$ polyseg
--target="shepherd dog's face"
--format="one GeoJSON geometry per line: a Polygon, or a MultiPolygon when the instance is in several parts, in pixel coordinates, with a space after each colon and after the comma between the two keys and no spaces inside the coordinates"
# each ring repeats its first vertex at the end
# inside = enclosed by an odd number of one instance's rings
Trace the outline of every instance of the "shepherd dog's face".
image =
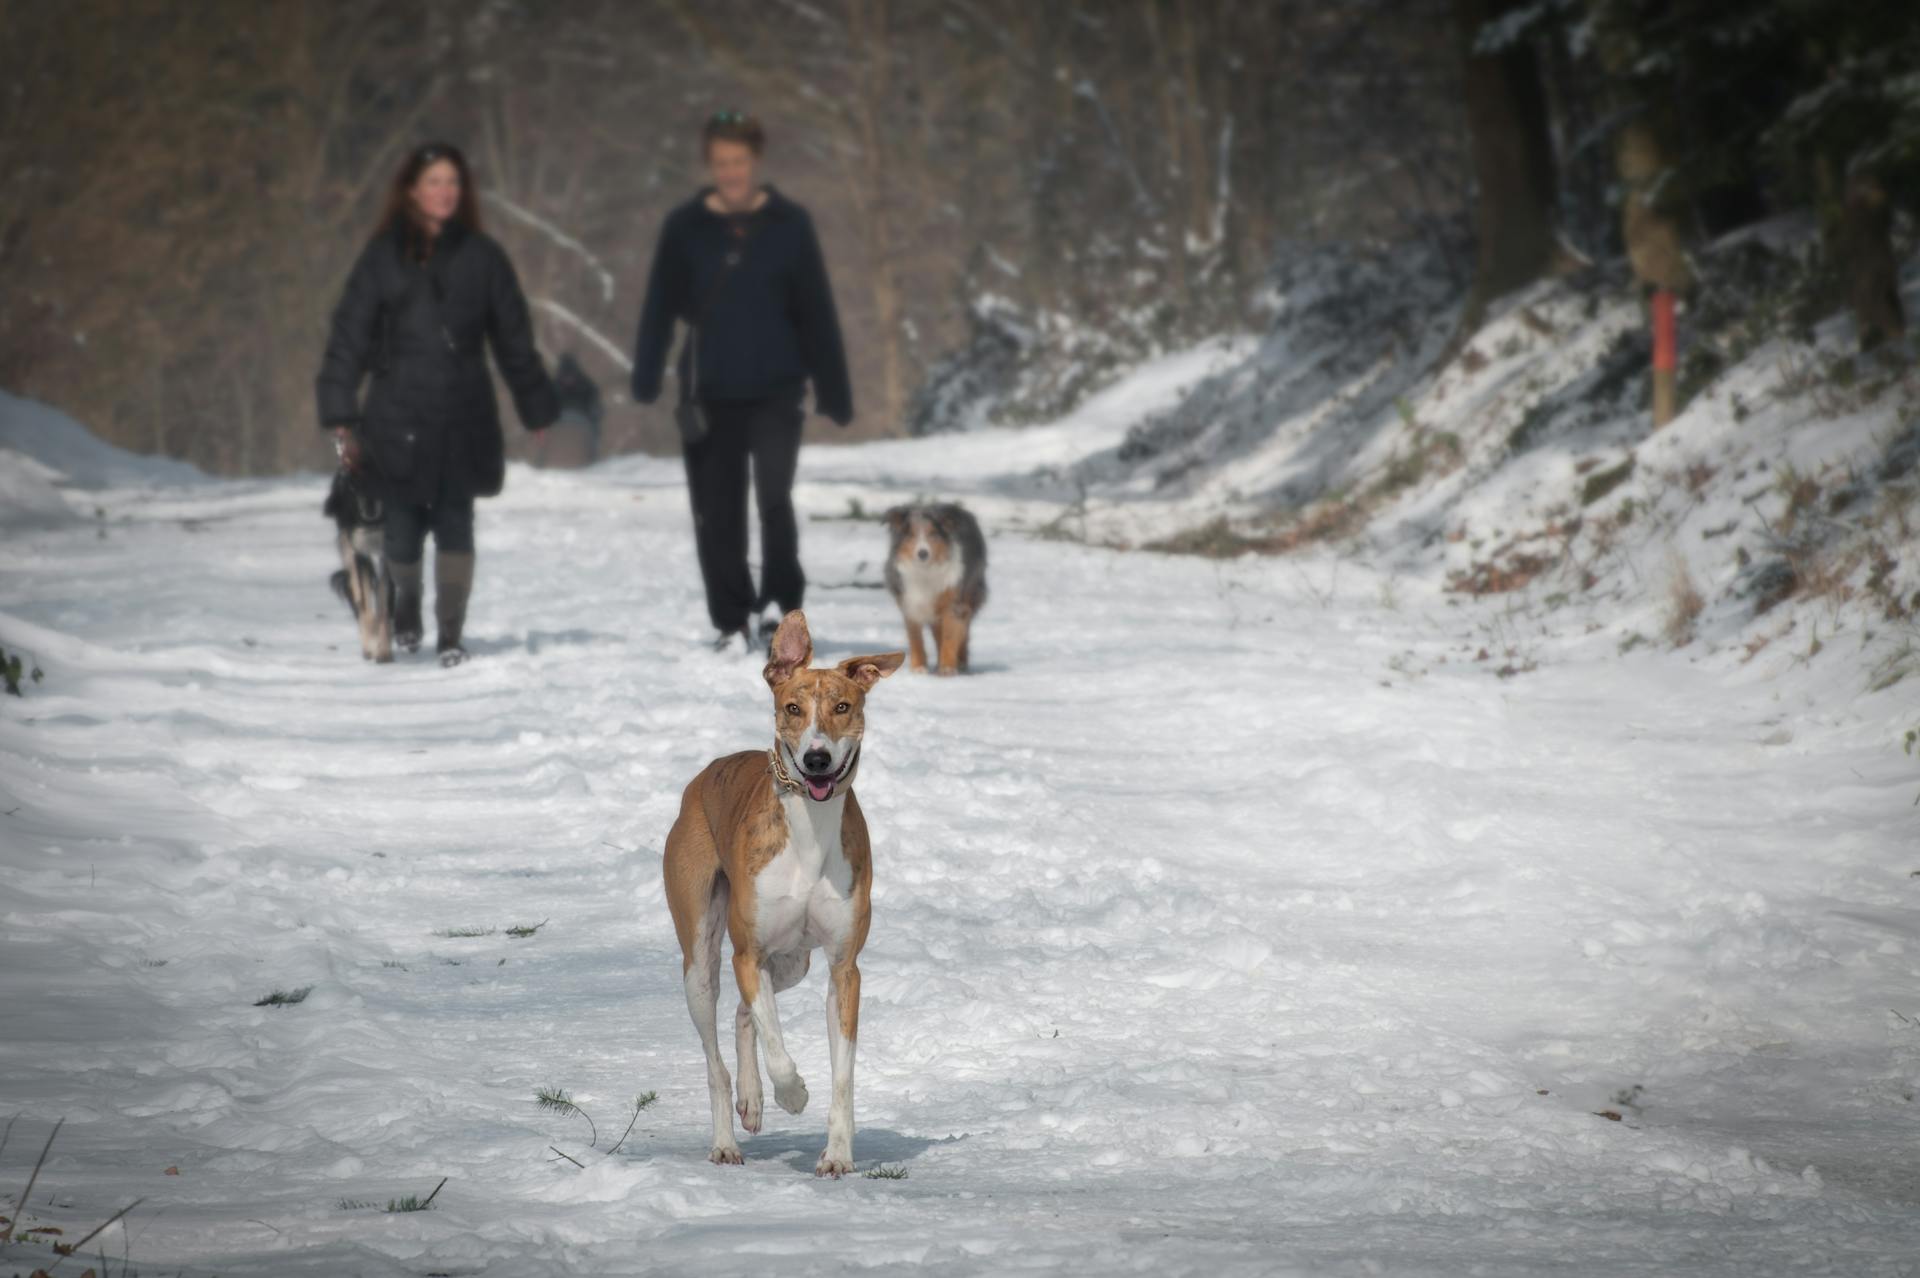
{"type": "Polygon", "coordinates": [[[887,512],[886,516],[893,542],[892,556],[903,568],[916,565],[935,566],[948,562],[956,553],[950,529],[938,510],[925,507],[897,507],[887,512]]]}
{"type": "Polygon", "coordinates": [[[851,783],[864,730],[864,698],[874,685],[904,663],[903,652],[849,658],[830,669],[809,669],[812,653],[810,637],[803,614],[795,610],[783,620],[773,640],[764,676],[774,696],[776,734],[786,767],[813,801],[826,802],[851,783]]]}

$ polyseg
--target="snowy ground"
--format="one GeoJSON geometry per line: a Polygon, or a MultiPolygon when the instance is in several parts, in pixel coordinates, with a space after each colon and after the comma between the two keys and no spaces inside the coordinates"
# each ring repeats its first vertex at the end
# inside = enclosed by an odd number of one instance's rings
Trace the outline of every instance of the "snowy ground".
{"type": "MultiPolygon", "coordinates": [[[[823,659],[898,643],[878,528],[833,516],[908,492],[972,492],[998,533],[975,678],[883,684],[871,704],[860,794],[876,836],[875,924],[866,956],[855,1158],[907,1177],[816,1182],[824,1112],[771,1116],[744,1169],[706,1163],[705,1084],[657,874],[677,792],[707,757],[769,738],[770,707],[755,664],[705,653],[678,469],[623,461],[579,476],[516,471],[481,515],[476,661],[365,667],[327,591],[318,482],[175,484],[69,493],[79,524],[8,536],[0,559],[0,639],[38,657],[46,683],[0,706],[0,1211],[73,1238],[138,1196],[146,1202],[103,1236],[109,1270],[234,1275],[820,1274],[919,1265],[934,1273],[1689,1274],[1920,1272],[1920,777],[1896,747],[1913,699],[1863,694],[1857,670],[1624,657],[1604,637],[1544,644],[1540,670],[1501,680],[1462,648],[1499,629],[1498,605],[1454,607],[1430,581],[1382,578],[1353,563],[1247,560],[1228,564],[1091,549],[1009,530],[1046,524],[1041,506],[992,496],[994,435],[809,454],[802,489],[811,614],[823,659]],[[636,1093],[659,1092],[619,1154],[589,1148],[586,1124],[535,1107],[536,1087],[565,1087],[593,1113],[604,1150],[636,1093]],[[22,1212],[16,1197],[53,1121],[67,1122],[22,1212]],[[449,1178],[430,1212],[378,1208],[449,1178]],[[271,990],[313,986],[304,1004],[254,1007],[271,990]]],[[[1056,430],[1059,456],[1097,445],[1191,370],[1165,365],[1056,430]]],[[[781,999],[790,1045],[821,1096],[827,1074],[820,971],[781,999]]],[[[47,1246],[0,1247],[0,1273],[31,1270],[47,1246]]]]}

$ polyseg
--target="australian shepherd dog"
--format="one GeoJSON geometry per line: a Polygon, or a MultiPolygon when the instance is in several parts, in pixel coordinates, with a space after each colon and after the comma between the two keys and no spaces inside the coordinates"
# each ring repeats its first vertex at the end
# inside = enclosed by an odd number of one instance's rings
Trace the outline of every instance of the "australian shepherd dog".
{"type": "Polygon", "coordinates": [[[987,597],[985,538],[975,517],[956,503],[903,505],[889,510],[884,517],[891,532],[891,548],[885,572],[887,586],[900,609],[906,625],[911,669],[922,672],[928,669],[928,653],[923,636],[925,629],[932,632],[936,674],[951,676],[968,670],[970,655],[970,626],[987,597]]]}

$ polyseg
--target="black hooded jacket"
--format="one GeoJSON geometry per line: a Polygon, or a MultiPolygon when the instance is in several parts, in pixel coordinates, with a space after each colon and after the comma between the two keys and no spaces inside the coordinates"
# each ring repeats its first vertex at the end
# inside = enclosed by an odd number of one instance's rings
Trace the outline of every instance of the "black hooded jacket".
{"type": "Polygon", "coordinates": [[[664,366],[677,321],[690,325],[700,319],[697,377],[690,376],[687,342],[677,362],[683,396],[693,386],[702,400],[746,400],[798,392],[808,379],[813,383],[817,411],[844,426],[853,419],[852,393],[835,305],[820,247],[807,211],[769,186],[763,207],[749,214],[723,215],[710,210],[705,189],[669,214],[660,232],[641,316],[632,376],[634,399],[649,404],[660,396],[664,366]],[[715,293],[729,251],[739,252],[737,263],[715,293]]]}
{"type": "Polygon", "coordinates": [[[504,440],[483,347],[489,344],[525,428],[542,429],[559,416],[555,392],[534,345],[530,313],[505,250],[485,234],[448,222],[423,264],[409,254],[404,224],[373,237],[357,260],[335,311],[316,389],[322,427],[352,426],[395,499],[429,506],[445,495],[455,498],[494,495],[504,480],[504,440]],[[361,404],[360,385],[370,374],[372,382],[361,404]]]}

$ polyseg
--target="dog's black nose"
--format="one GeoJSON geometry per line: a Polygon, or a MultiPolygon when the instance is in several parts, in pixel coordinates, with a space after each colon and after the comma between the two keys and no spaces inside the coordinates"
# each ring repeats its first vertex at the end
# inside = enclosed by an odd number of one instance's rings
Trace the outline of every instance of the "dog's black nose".
{"type": "Polygon", "coordinates": [[[805,752],[802,758],[803,765],[808,772],[817,774],[826,772],[830,766],[832,761],[830,753],[823,749],[813,749],[805,752]]]}
{"type": "Polygon", "coordinates": [[[926,561],[930,559],[930,550],[924,546],[917,549],[917,558],[922,561],[926,561]]]}

